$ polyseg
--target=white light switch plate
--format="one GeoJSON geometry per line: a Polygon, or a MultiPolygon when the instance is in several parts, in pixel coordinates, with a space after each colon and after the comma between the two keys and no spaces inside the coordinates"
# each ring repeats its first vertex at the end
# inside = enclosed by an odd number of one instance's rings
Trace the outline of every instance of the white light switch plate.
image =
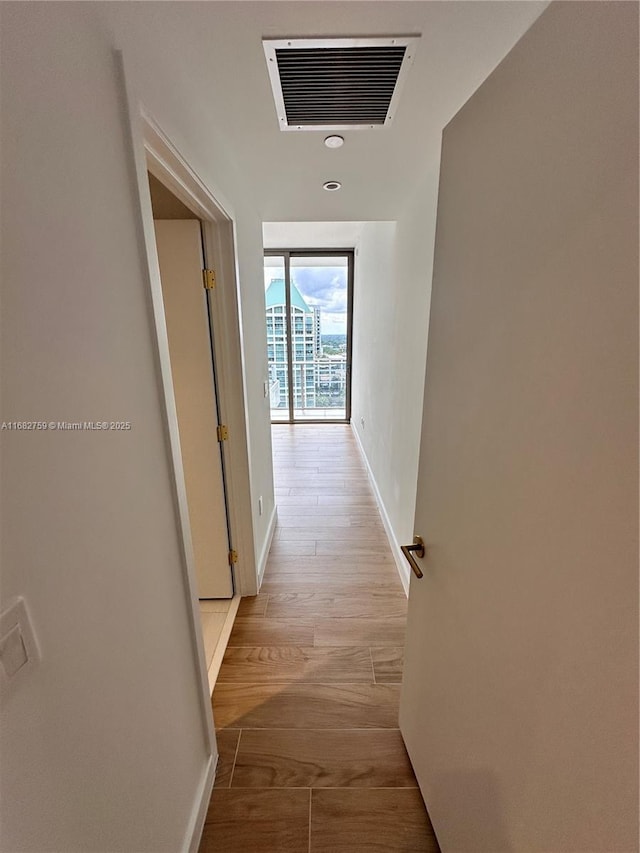
{"type": "Polygon", "coordinates": [[[35,666],[40,662],[40,652],[25,600],[21,597],[12,598],[0,615],[0,681],[6,685],[12,685],[20,680],[35,666]]]}

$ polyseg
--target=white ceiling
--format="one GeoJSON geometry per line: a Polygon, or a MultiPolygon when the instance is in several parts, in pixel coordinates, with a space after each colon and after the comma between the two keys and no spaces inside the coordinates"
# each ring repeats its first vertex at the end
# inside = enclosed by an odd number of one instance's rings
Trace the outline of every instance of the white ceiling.
{"type": "Polygon", "coordinates": [[[123,44],[133,37],[147,40],[162,63],[163,74],[170,71],[203,111],[210,111],[212,126],[223,130],[224,144],[250,182],[256,205],[264,221],[394,220],[423,178],[438,169],[441,132],[448,122],[546,7],[547,3],[530,0],[419,2],[350,0],[280,2],[244,0],[216,2],[156,2],[103,4],[107,21],[123,44]],[[367,36],[422,33],[392,125],[367,131],[344,131],[345,146],[331,151],[323,145],[324,132],[280,132],[261,41],[264,36],[367,36]],[[343,182],[341,191],[328,194],[321,185],[332,178],[343,182]]]}

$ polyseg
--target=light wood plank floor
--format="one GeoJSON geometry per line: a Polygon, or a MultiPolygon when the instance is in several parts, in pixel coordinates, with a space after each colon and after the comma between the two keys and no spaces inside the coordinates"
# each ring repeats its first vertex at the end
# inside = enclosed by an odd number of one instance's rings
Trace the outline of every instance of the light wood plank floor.
{"type": "Polygon", "coordinates": [[[220,755],[219,769],[202,840],[201,853],[396,853],[434,853],[439,850],[398,729],[398,709],[407,603],[354,438],[348,425],[273,425],[273,438],[278,524],[260,595],[242,600],[212,698],[220,755]]]}

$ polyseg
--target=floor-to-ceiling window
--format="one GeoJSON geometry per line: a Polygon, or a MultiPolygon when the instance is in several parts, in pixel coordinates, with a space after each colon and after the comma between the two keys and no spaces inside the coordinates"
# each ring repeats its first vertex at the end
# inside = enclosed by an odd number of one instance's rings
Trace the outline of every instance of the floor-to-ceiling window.
{"type": "Polygon", "coordinates": [[[351,331],[353,276],[353,250],[270,250],[265,253],[264,265],[265,281],[265,305],[271,414],[273,422],[348,421],[350,417],[351,377],[351,331]]]}

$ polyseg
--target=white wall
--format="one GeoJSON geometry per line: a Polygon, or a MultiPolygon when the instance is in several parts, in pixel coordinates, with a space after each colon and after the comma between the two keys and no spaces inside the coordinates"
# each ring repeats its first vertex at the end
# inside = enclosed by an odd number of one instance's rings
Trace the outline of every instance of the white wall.
{"type": "Polygon", "coordinates": [[[311,222],[301,221],[297,222],[263,222],[263,229],[264,249],[296,248],[305,249],[312,247],[350,249],[355,247],[359,239],[363,223],[356,221],[311,222]]]}
{"type": "MultiPolygon", "coordinates": [[[[387,531],[397,545],[412,542],[427,343],[437,193],[437,156],[436,169],[417,190],[398,222],[369,222],[362,225],[355,266],[354,307],[352,423],[361,443],[383,507],[387,531]]],[[[404,580],[408,584],[408,567],[396,549],[396,559],[404,580]]]]}
{"type": "Polygon", "coordinates": [[[254,290],[262,296],[261,229],[238,169],[220,144],[202,107],[205,95],[187,87],[187,77],[163,78],[163,56],[155,54],[151,27],[127,26],[126,37],[98,16],[104,11],[93,4],[28,4],[2,5],[3,193],[2,420],[131,420],[131,432],[2,432],[2,600],[23,594],[29,603],[43,655],[42,665],[3,697],[1,849],[16,851],[174,851],[182,847],[205,770],[208,750],[199,698],[155,357],[125,125],[124,100],[112,49],[129,49],[142,98],[163,129],[205,180],[225,197],[236,216],[250,437],[252,489],[265,497],[266,516],[254,518],[257,553],[265,534],[272,489],[268,404],[262,397],[262,365],[266,362],[262,303],[252,301],[254,290]]]}

